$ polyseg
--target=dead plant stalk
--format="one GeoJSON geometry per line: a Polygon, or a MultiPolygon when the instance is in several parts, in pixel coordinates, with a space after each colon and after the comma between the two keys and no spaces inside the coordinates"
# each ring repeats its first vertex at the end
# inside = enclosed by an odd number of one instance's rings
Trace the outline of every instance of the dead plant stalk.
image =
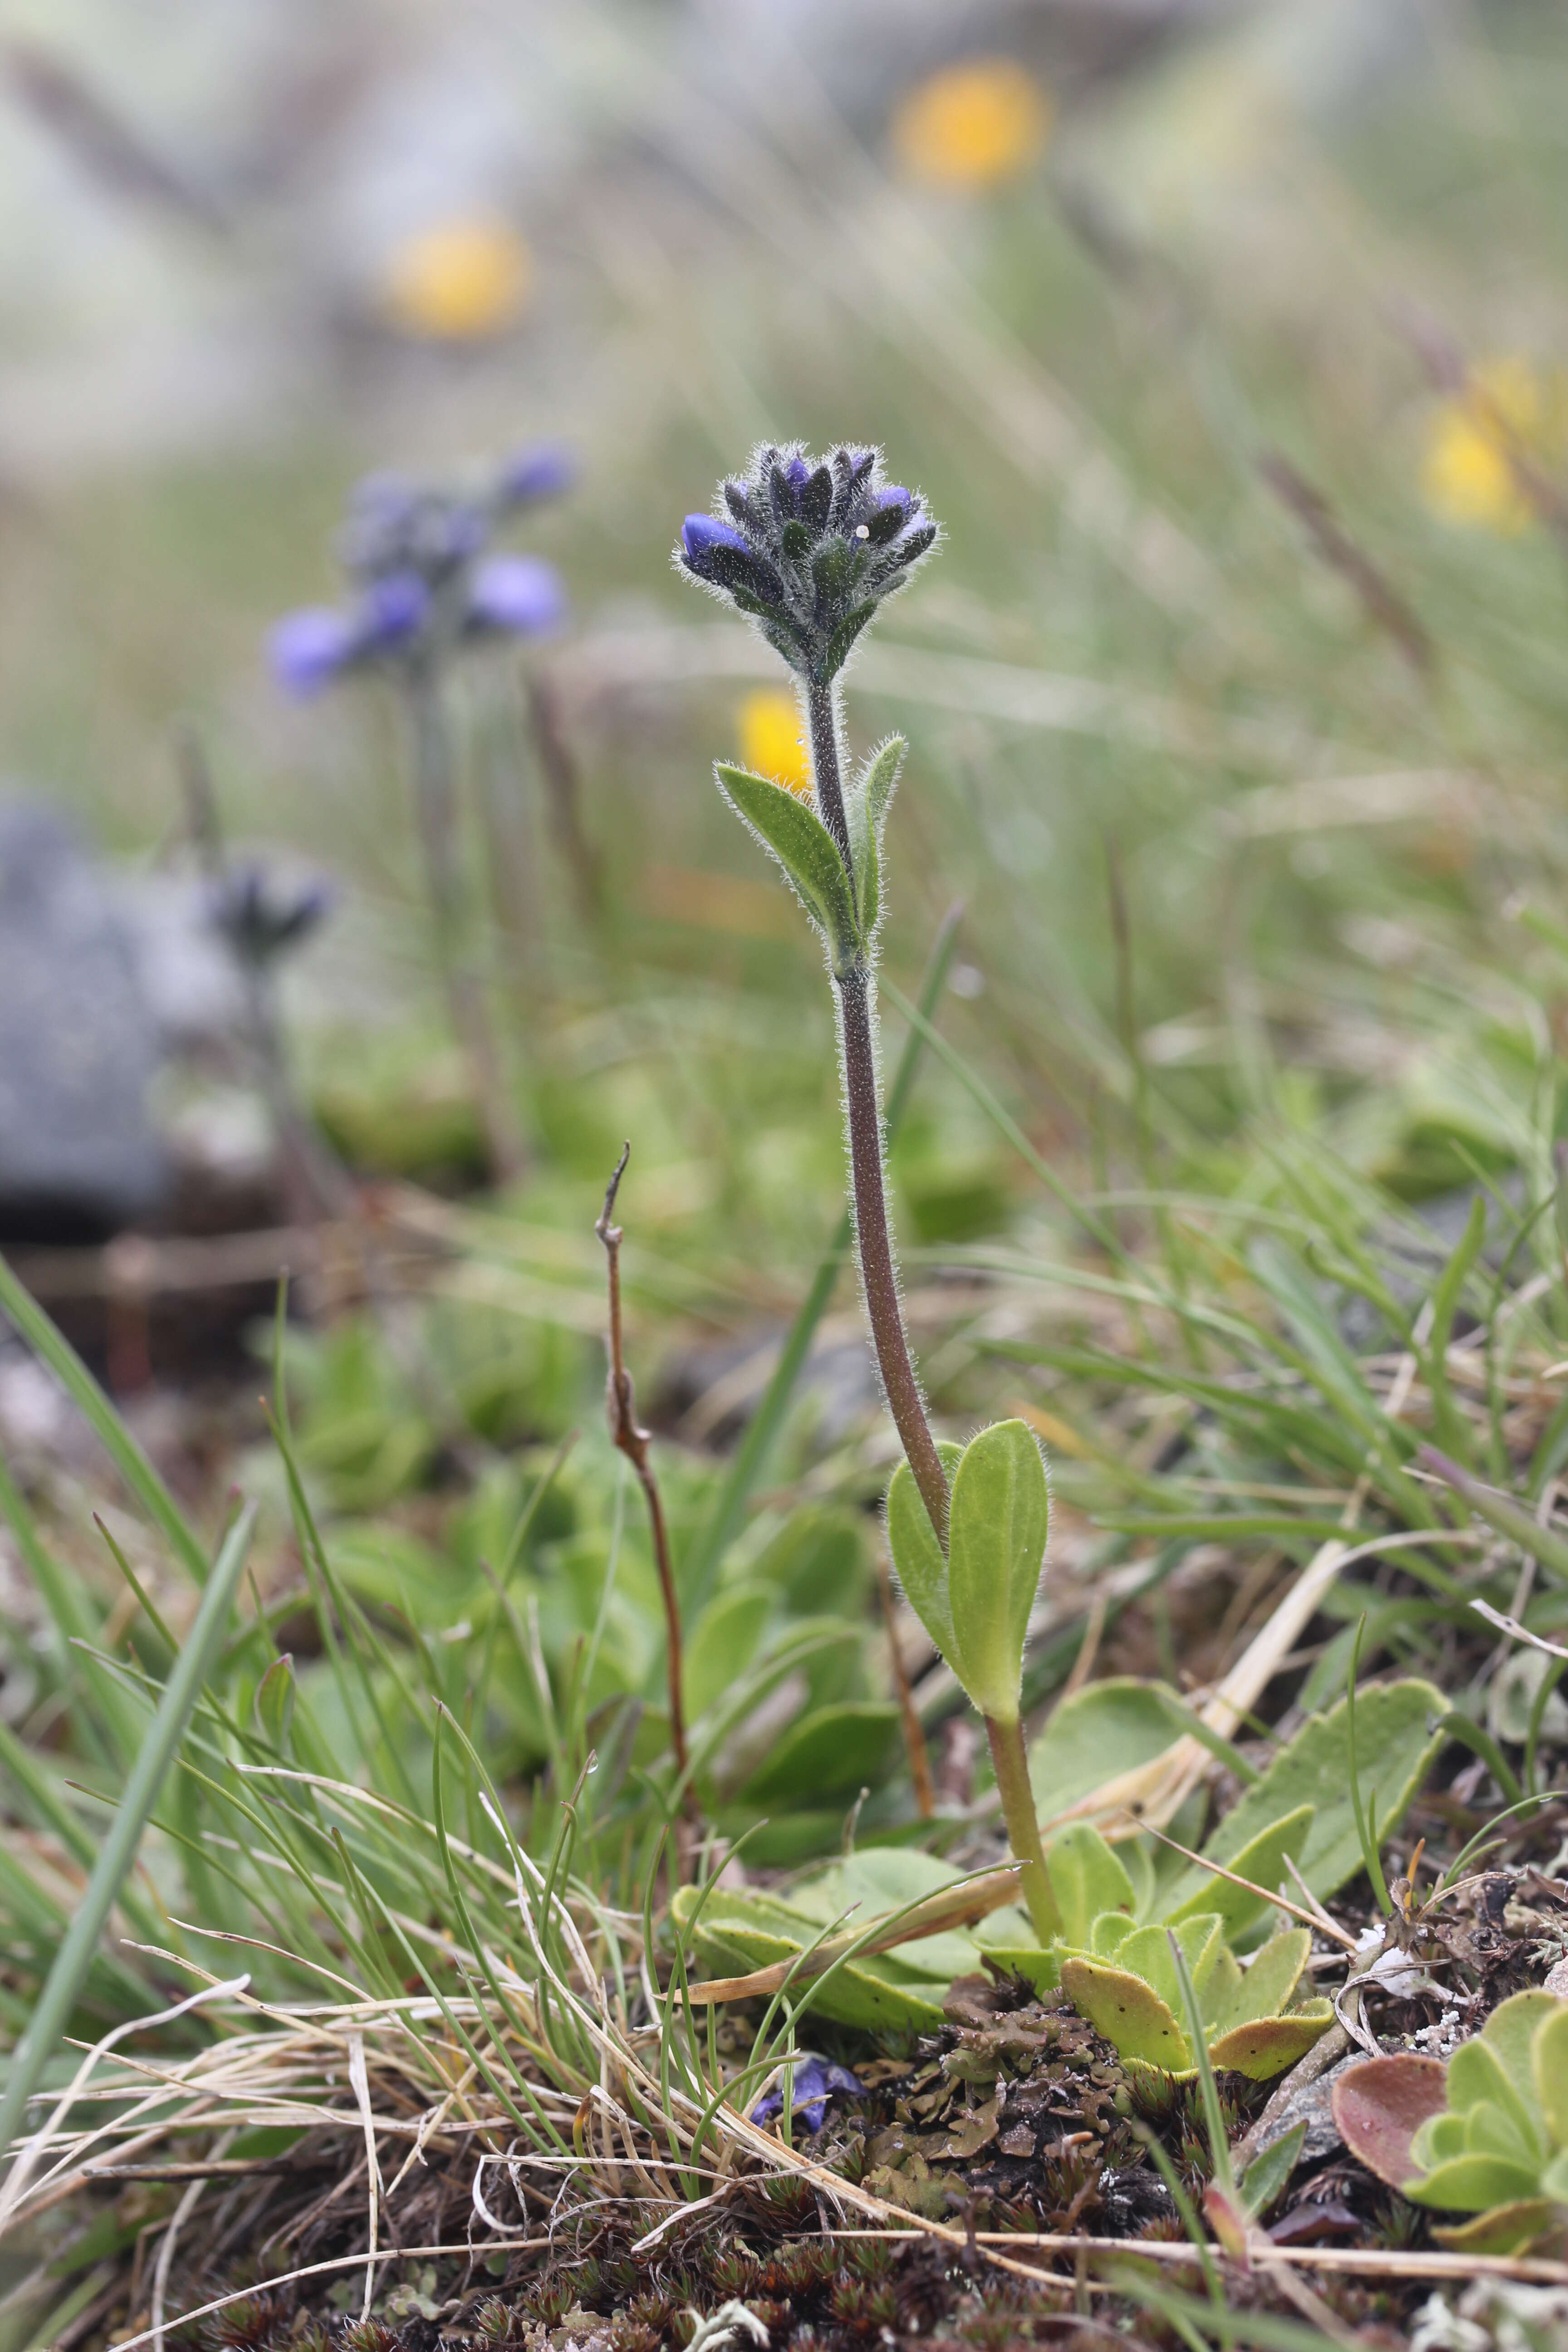
{"type": "Polygon", "coordinates": [[[683,1712],[681,1622],[662,1500],[650,1459],[651,1433],[637,1423],[632,1379],[624,1357],[620,1255],[624,1229],[611,1222],[631,1148],[627,1140],[610,1180],[595,1230],[606,1253],[608,1305],[606,1409],[612,1441],[631,1464],[645,1497],[666,1620],[668,1683],[671,1743],[682,1810],[691,1814],[694,1801],[690,1787],[683,1712]]]}

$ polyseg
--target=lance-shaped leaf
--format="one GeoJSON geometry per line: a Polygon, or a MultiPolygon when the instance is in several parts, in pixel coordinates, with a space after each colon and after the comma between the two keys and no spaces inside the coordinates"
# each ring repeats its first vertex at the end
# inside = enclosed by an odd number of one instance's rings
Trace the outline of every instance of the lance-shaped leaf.
{"type": "MultiPolygon", "coordinates": [[[[956,1671],[956,1644],[950,1601],[948,1556],[942,1550],[907,1462],[900,1464],[890,1483],[887,1501],[887,1533],[893,1566],[905,1596],[942,1657],[956,1671]]],[[[936,1444],[944,1472],[952,1482],[963,1453],[962,1445],[941,1439],[936,1444]]]]}
{"type": "Polygon", "coordinates": [[[715,766],[718,781],[727,801],[782,867],[806,912],[827,941],[836,971],[848,971],[859,960],[860,941],[849,882],[837,847],[826,826],[807,803],[773,781],[721,761],[715,766]]]}
{"type": "Polygon", "coordinates": [[[990,1425],[966,1446],[952,1482],[949,1533],[949,1602],[956,1650],[950,1662],[974,1705],[987,1718],[1012,1723],[1018,1716],[1024,1644],[1042,1569],[1048,1528],[1049,1499],[1046,1468],[1037,1440],[1026,1422],[1016,1418],[990,1425]]]}
{"type": "Polygon", "coordinates": [[[872,754],[846,795],[846,814],[854,875],[854,887],[861,939],[868,943],[873,938],[880,911],[880,870],[882,834],[886,817],[907,751],[905,740],[894,735],[872,754]]]}

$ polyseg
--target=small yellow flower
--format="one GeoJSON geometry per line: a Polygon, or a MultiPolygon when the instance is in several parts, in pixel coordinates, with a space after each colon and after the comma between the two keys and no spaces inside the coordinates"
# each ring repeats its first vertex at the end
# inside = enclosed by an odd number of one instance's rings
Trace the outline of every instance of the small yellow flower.
{"type": "Polygon", "coordinates": [[[801,712],[792,694],[767,688],[752,692],[743,698],[737,712],[743,763],[752,771],[769,777],[802,798],[810,794],[813,780],[808,758],[802,738],[801,712]]]}
{"type": "Polygon", "coordinates": [[[1035,163],[1045,146],[1053,111],[1047,93],[1016,59],[998,56],[972,58],[942,69],[914,87],[900,102],[892,124],[894,144],[903,163],[916,176],[953,188],[984,189],[1020,174],[1035,163]]]}
{"type": "Polygon", "coordinates": [[[532,259],[527,244],[510,226],[492,218],[468,215],[436,224],[407,238],[391,257],[382,287],[381,307],[391,322],[411,336],[430,341],[462,342],[485,341],[510,328],[524,309],[532,279],[532,259]]]}
{"type": "Polygon", "coordinates": [[[1422,473],[1423,490],[1428,504],[1448,521],[1510,536],[1524,531],[1536,517],[1513,461],[1518,457],[1550,475],[1568,455],[1568,374],[1560,369],[1540,373],[1527,359],[1498,359],[1477,369],[1463,392],[1440,404],[1429,421],[1422,473]]]}

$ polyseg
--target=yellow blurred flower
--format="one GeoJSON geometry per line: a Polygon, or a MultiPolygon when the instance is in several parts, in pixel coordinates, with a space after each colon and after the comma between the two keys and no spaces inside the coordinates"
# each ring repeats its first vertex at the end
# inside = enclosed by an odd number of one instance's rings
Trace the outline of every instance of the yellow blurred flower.
{"type": "Polygon", "coordinates": [[[1422,473],[1423,491],[1429,505],[1448,521],[1510,535],[1524,531],[1536,516],[1512,461],[1516,456],[1551,474],[1568,457],[1568,374],[1561,369],[1542,373],[1521,357],[1495,360],[1477,369],[1463,392],[1444,402],[1429,419],[1422,473]]]}
{"type": "Polygon", "coordinates": [[[745,696],[737,712],[742,761],[750,770],[769,777],[802,797],[810,794],[813,781],[809,761],[802,738],[802,714],[792,694],[769,688],[745,696]]]}
{"type": "Polygon", "coordinates": [[[431,341],[478,341],[498,335],[512,325],[525,307],[532,278],[532,259],[527,244],[516,231],[495,218],[468,215],[436,224],[408,237],[391,257],[382,287],[381,306],[390,321],[410,335],[431,341]]]}
{"type": "Polygon", "coordinates": [[[935,73],[906,93],[893,115],[893,144],[906,166],[920,177],[954,188],[983,189],[1020,174],[1037,160],[1047,142],[1053,110],[1047,93],[1016,59],[1000,56],[967,59],[935,73]]]}

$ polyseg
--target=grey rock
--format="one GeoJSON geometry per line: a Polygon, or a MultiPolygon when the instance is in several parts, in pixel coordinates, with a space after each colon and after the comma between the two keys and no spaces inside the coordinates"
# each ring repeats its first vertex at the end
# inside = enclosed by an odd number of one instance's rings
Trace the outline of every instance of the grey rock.
{"type": "Polygon", "coordinates": [[[0,1230],[9,1238],[68,1238],[76,1234],[110,1231],[155,1209],[166,1194],[167,1171],[146,1100],[159,1057],[157,1034],[143,1000],[127,934],[112,898],[70,826],[47,806],[15,802],[0,805],[0,1230]]]}
{"type": "Polygon", "coordinates": [[[112,884],[116,910],[150,1018],[163,1046],[172,1053],[192,1052],[226,1040],[240,1030],[247,1017],[247,1000],[242,977],[235,957],[212,920],[210,887],[185,876],[156,873],[115,876],[112,884]]]}

